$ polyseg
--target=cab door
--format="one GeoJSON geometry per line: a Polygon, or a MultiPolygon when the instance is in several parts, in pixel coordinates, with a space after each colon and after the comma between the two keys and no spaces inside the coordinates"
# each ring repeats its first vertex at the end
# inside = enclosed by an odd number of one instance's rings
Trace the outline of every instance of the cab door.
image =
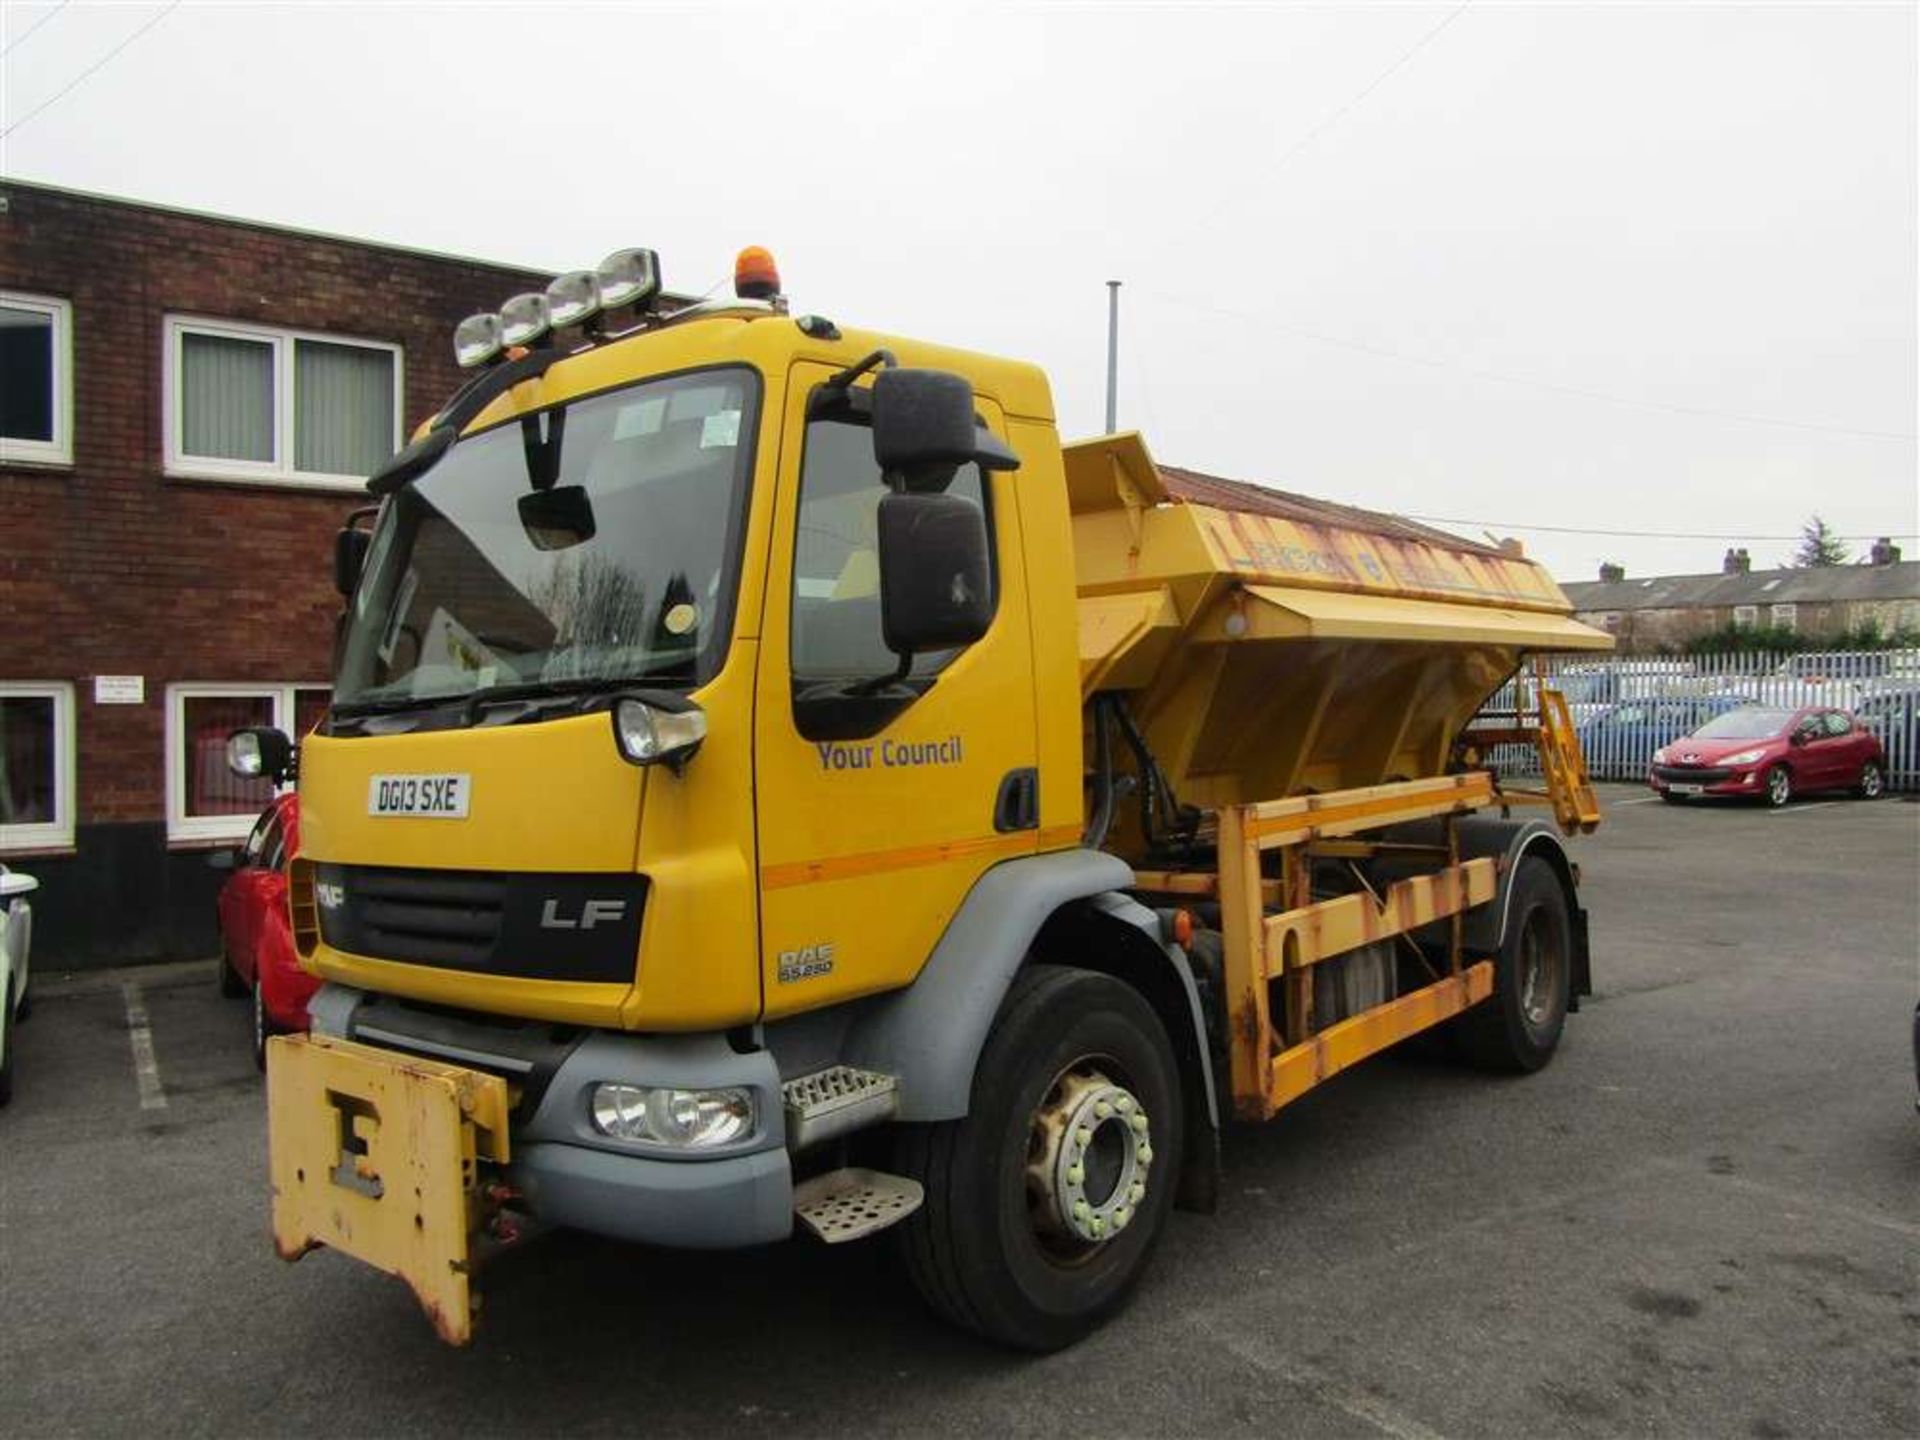
{"type": "MultiPolygon", "coordinates": [[[[961,650],[917,657],[904,678],[882,638],[875,517],[883,486],[862,399],[818,399],[831,367],[800,363],[790,375],[756,699],[755,755],[764,1010],[768,1019],[910,983],[976,880],[991,864],[1038,849],[1037,755],[1029,619],[1013,472],[984,475],[972,464],[959,469],[947,491],[981,504],[994,556],[995,613],[985,636],[961,650]]],[[[996,435],[1007,437],[1003,417],[991,400],[977,398],[977,410],[996,435]]]]}

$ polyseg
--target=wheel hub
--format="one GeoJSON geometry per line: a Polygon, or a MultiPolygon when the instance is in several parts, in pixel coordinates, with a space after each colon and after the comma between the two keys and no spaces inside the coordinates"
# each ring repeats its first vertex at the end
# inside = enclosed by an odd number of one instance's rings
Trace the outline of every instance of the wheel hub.
{"type": "Polygon", "coordinates": [[[1136,1097],[1097,1069],[1069,1070],[1055,1085],[1035,1115],[1028,1173],[1036,1223],[1044,1230],[1084,1244],[1099,1244],[1114,1237],[1131,1222],[1146,1194],[1151,1161],[1150,1119],[1136,1097]]]}

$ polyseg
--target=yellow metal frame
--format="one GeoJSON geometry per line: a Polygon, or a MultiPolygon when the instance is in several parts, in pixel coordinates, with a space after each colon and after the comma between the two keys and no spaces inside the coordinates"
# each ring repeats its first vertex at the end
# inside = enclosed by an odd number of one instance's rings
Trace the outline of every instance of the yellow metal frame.
{"type": "Polygon", "coordinates": [[[483,1215],[479,1162],[505,1163],[509,1158],[507,1085],[499,1076],[323,1037],[273,1037],[268,1043],[269,1139],[273,1229],[278,1253],[292,1261],[321,1244],[343,1251],[410,1284],[442,1339],[460,1345],[470,1340],[478,1298],[473,1294],[471,1238],[483,1215]]]}
{"type": "Polygon", "coordinates": [[[1543,780],[1542,789],[1502,785],[1500,791],[1502,802],[1549,806],[1564,834],[1591,833],[1601,820],[1599,804],[1564,694],[1542,685],[1538,690],[1538,713],[1517,712],[1496,717],[1515,721],[1511,727],[1471,729],[1462,736],[1462,741],[1482,751],[1500,744],[1530,744],[1539,758],[1543,780]]]}
{"type": "Polygon", "coordinates": [[[1216,896],[1221,904],[1230,1077],[1235,1111],[1242,1119],[1265,1119],[1328,1077],[1418,1032],[1458,1014],[1492,994],[1492,962],[1465,963],[1459,917],[1496,897],[1498,865],[1491,857],[1460,861],[1451,820],[1499,802],[1490,775],[1472,773],[1219,809],[1216,820],[1218,873],[1143,871],[1135,876],[1141,889],[1169,895],[1216,896]],[[1312,967],[1375,942],[1404,935],[1449,916],[1454,919],[1447,967],[1432,982],[1371,1010],[1322,1026],[1315,1023],[1312,967]],[[1330,856],[1355,858],[1411,850],[1437,862],[1436,870],[1397,882],[1378,895],[1363,892],[1315,902],[1310,891],[1311,860],[1330,856]],[[1356,837],[1393,825],[1434,817],[1448,821],[1445,847],[1384,845],[1356,837]],[[1280,1006],[1273,1004],[1274,985],[1283,987],[1280,1006]]]}

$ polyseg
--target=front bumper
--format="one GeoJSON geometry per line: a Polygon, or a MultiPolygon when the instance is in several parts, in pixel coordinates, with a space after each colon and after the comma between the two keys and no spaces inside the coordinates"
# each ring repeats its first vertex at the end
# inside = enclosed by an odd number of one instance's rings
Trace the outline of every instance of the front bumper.
{"type": "Polygon", "coordinates": [[[379,1002],[341,985],[329,984],[309,1003],[315,1031],[393,1052],[398,1061],[415,1055],[503,1078],[516,1098],[509,1124],[512,1158],[505,1177],[535,1219],[613,1238],[679,1248],[737,1248],[787,1239],[793,1228],[793,1184],[785,1137],[780,1074],[766,1051],[737,1052],[722,1034],[670,1036],[591,1031],[554,1042],[552,1027],[507,1025],[379,1002]],[[756,1131],[742,1141],[702,1153],[609,1138],[590,1124],[593,1087],[605,1082],[698,1089],[738,1087],[752,1091],[757,1115],[756,1131]]]}
{"type": "Polygon", "coordinates": [[[1759,768],[1730,769],[1726,767],[1690,772],[1684,767],[1662,767],[1650,769],[1648,780],[1649,787],[1657,793],[1708,796],[1755,796],[1765,793],[1764,770],[1759,768]]]}

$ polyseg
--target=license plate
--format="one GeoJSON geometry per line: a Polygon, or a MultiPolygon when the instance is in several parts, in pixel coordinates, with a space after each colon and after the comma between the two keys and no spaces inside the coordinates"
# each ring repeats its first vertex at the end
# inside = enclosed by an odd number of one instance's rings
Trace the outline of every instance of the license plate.
{"type": "Polygon", "coordinates": [[[1704,786],[1700,784],[1685,784],[1675,783],[1668,786],[1669,792],[1678,795],[1697,795],[1703,793],[1704,786]]]}
{"type": "Polygon", "coordinates": [[[269,1040],[267,1078],[272,1217],[276,1248],[289,1261],[324,1244],[408,1282],[443,1339],[462,1345],[472,1336],[471,1235],[480,1215],[478,1161],[508,1161],[507,1094],[502,1078],[443,1063],[319,1037],[297,1036],[269,1040]]]}
{"type": "Polygon", "coordinates": [[[464,819],[468,816],[471,786],[470,774],[375,775],[370,779],[368,813],[372,816],[464,819]]]}

